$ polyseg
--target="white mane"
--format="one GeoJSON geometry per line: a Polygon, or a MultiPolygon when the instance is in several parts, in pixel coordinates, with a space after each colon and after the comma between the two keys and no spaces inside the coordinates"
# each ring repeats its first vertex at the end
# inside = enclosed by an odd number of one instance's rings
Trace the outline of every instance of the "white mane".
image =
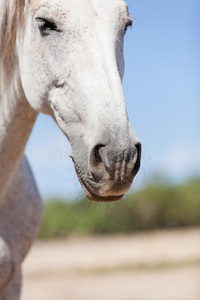
{"type": "Polygon", "coordinates": [[[19,90],[19,84],[20,84],[17,66],[18,66],[17,62],[16,49],[16,32],[18,26],[22,26],[24,17],[24,9],[25,5],[24,0],[13,0],[9,1],[1,1],[0,4],[0,100],[5,102],[8,98],[13,99],[18,94],[19,90]]]}

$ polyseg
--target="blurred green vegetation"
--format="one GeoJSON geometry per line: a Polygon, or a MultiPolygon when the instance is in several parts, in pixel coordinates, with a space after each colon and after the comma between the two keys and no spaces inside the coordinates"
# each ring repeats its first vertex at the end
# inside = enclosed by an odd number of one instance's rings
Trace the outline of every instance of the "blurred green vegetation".
{"type": "Polygon", "coordinates": [[[181,185],[172,185],[168,184],[163,181],[153,181],[158,183],[152,183],[146,186],[143,190],[132,193],[119,202],[107,204],[101,203],[102,204],[93,203],[86,199],[81,199],[73,203],[66,201],[62,201],[58,199],[52,199],[45,202],[44,215],[39,237],[41,239],[60,237],[65,237],[74,234],[94,234],[117,233],[130,233],[142,230],[162,229],[182,227],[200,226],[200,178],[196,178],[181,185]]]}

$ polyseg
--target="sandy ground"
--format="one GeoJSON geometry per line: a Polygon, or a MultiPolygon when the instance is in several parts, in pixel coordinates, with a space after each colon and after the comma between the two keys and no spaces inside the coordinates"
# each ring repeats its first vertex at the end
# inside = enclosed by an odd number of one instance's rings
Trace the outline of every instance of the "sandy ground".
{"type": "Polygon", "coordinates": [[[200,229],[195,229],[191,230],[154,232],[127,236],[87,237],[66,239],[66,240],[41,243],[36,243],[26,260],[23,267],[24,273],[24,285],[23,289],[22,300],[118,300],[200,300],[200,229]]]}

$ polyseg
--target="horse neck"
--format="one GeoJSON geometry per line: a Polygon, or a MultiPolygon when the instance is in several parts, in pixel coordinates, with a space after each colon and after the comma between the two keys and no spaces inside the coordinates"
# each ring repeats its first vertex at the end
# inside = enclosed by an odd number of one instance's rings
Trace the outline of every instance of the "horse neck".
{"type": "Polygon", "coordinates": [[[12,99],[8,99],[7,98],[5,102],[4,99],[0,99],[0,203],[1,201],[1,195],[6,189],[12,177],[16,168],[21,161],[23,157],[24,149],[32,129],[38,113],[34,112],[26,100],[23,93],[17,97],[13,93],[12,99]]]}

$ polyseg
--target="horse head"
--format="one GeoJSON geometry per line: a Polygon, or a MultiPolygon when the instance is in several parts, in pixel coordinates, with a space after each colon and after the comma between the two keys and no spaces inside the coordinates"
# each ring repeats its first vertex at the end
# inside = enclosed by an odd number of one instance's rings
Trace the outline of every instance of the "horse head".
{"type": "Polygon", "coordinates": [[[19,64],[19,71],[22,87],[27,100],[35,110],[52,116],[71,143],[72,151],[71,156],[79,179],[87,197],[92,200],[99,201],[112,201],[120,199],[129,189],[140,166],[141,145],[135,136],[127,115],[122,86],[122,81],[124,72],[123,45],[124,36],[127,29],[132,23],[127,4],[122,0],[33,0],[26,10],[26,16],[23,28],[18,34],[16,46],[19,64]]]}

